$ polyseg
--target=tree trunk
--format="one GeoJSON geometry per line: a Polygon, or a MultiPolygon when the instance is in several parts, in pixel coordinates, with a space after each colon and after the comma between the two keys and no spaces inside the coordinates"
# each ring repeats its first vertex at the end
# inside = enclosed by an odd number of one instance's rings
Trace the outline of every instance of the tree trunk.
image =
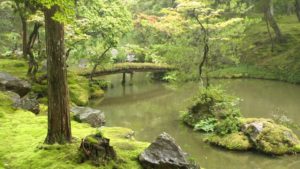
{"type": "Polygon", "coordinates": [[[27,54],[29,55],[28,60],[29,65],[27,75],[31,76],[31,77],[34,81],[36,80],[35,76],[37,72],[39,67],[38,66],[38,62],[36,60],[32,51],[33,48],[39,33],[39,29],[42,25],[38,23],[35,23],[34,26],[32,33],[30,35],[29,40],[26,47],[27,47],[27,54]]]}
{"type": "Polygon", "coordinates": [[[69,94],[67,80],[67,72],[64,51],[64,25],[52,19],[52,18],[57,11],[59,11],[59,7],[55,5],[49,9],[45,9],[44,13],[45,17],[46,48],[47,57],[48,87],[48,133],[46,138],[45,143],[50,144],[58,143],[63,144],[67,142],[71,142],[71,128],[70,121],[69,98],[69,94]]]}
{"type": "Polygon", "coordinates": [[[285,39],[283,37],[281,31],[274,17],[273,10],[273,1],[271,0],[265,0],[264,5],[264,14],[265,18],[272,28],[274,30],[275,34],[277,40],[281,42],[282,41],[285,39]]]}
{"type": "MultiPolygon", "coordinates": [[[[27,20],[25,16],[24,17],[24,12],[20,6],[19,2],[15,1],[17,11],[18,11],[20,18],[22,26],[22,42],[23,58],[26,59],[27,59],[27,20]]],[[[25,10],[27,6],[26,5],[25,3],[25,10]]]]}
{"type": "Polygon", "coordinates": [[[295,5],[296,13],[299,23],[300,21],[300,0],[295,0],[295,5]]]}
{"type": "Polygon", "coordinates": [[[27,23],[26,19],[25,19],[21,17],[22,27],[22,43],[23,55],[24,59],[27,59],[27,23]]]}

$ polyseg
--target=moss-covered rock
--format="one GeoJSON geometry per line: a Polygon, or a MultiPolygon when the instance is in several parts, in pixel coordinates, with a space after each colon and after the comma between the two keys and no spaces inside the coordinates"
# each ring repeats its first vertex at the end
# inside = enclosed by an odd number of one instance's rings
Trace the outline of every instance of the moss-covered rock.
{"type": "Polygon", "coordinates": [[[238,133],[233,133],[223,136],[218,135],[214,134],[206,138],[205,141],[211,144],[215,145],[231,150],[245,151],[254,148],[253,144],[251,142],[245,134],[241,132],[236,132],[238,133]]]}
{"type": "Polygon", "coordinates": [[[256,149],[265,153],[279,155],[290,153],[295,153],[295,150],[297,150],[297,147],[300,143],[298,137],[294,134],[292,130],[284,126],[276,124],[274,121],[267,119],[262,119],[246,118],[242,120],[243,125],[242,129],[243,131],[249,138],[253,143],[254,144],[256,149]]]}

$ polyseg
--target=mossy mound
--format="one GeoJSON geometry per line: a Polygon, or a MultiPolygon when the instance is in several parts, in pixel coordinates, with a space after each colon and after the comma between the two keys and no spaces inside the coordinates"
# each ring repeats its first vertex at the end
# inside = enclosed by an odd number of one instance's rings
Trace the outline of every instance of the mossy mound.
{"type": "Polygon", "coordinates": [[[104,95],[104,91],[98,86],[92,85],[90,88],[90,98],[93,99],[102,98],[104,95]]]}
{"type": "Polygon", "coordinates": [[[207,137],[205,141],[211,144],[219,146],[231,150],[247,150],[254,149],[261,152],[268,154],[277,155],[289,154],[294,153],[300,153],[300,142],[297,136],[293,132],[292,130],[284,126],[276,124],[275,122],[269,119],[245,118],[240,118],[241,123],[240,132],[233,133],[221,136],[222,135],[213,134],[207,137]]]}
{"type": "Polygon", "coordinates": [[[187,112],[183,116],[183,121],[189,125],[191,126],[195,126],[199,121],[204,120],[208,118],[225,119],[229,116],[236,116],[236,117],[240,116],[240,113],[238,108],[237,110],[237,105],[239,100],[234,98],[233,96],[227,95],[226,96],[225,92],[218,87],[211,87],[207,88],[201,88],[193,99],[191,104],[188,108],[187,112]]]}
{"type": "Polygon", "coordinates": [[[200,91],[193,100],[193,104],[184,114],[182,118],[185,123],[194,128],[194,130],[210,133],[211,135],[206,138],[206,142],[232,150],[246,150],[253,149],[267,154],[280,155],[300,152],[299,149],[300,142],[297,136],[293,132],[292,130],[282,125],[277,124],[273,121],[268,119],[246,118],[241,117],[240,110],[236,106],[235,100],[228,96],[217,88],[200,89],[200,91]]]}
{"type": "Polygon", "coordinates": [[[11,59],[0,59],[0,72],[5,72],[22,79],[26,79],[27,77],[27,67],[28,67],[26,62],[24,61],[26,60],[18,59],[19,60],[11,59]]]}
{"type": "Polygon", "coordinates": [[[89,98],[89,84],[88,79],[84,78],[85,77],[78,76],[74,74],[69,72],[68,77],[68,83],[70,91],[70,98],[72,102],[79,106],[84,106],[88,104],[89,98]]]}
{"type": "Polygon", "coordinates": [[[211,144],[219,146],[227,149],[232,150],[244,151],[252,149],[254,146],[245,134],[241,132],[236,132],[238,133],[233,133],[223,136],[218,135],[214,134],[206,138],[205,141],[211,144]]]}
{"type": "Polygon", "coordinates": [[[258,119],[248,118],[250,119],[244,118],[246,119],[242,119],[243,127],[243,131],[249,138],[253,143],[254,144],[256,149],[265,153],[270,154],[281,155],[291,153],[295,153],[299,152],[297,149],[298,145],[299,147],[300,142],[298,138],[293,132],[292,130],[284,126],[276,124],[274,121],[267,119],[258,119]]]}

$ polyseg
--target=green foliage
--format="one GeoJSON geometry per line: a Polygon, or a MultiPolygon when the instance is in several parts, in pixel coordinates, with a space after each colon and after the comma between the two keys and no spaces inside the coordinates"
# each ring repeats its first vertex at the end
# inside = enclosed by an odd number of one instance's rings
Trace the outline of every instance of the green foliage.
{"type": "Polygon", "coordinates": [[[88,58],[94,64],[101,64],[103,65],[112,61],[109,51],[105,53],[104,52],[110,49],[117,47],[121,39],[127,32],[131,30],[132,26],[132,20],[131,15],[127,9],[126,5],[123,1],[119,0],[114,0],[110,1],[104,0],[86,0],[78,2],[78,8],[76,24],[73,27],[77,28],[68,36],[73,38],[71,38],[69,43],[73,50],[74,55],[73,60],[78,60],[82,58],[88,58]]]}
{"type": "Polygon", "coordinates": [[[219,135],[224,135],[222,136],[229,134],[238,132],[240,129],[241,124],[238,118],[231,115],[229,116],[224,119],[220,121],[219,122],[216,126],[215,129],[216,127],[216,133],[219,135]]]}
{"type": "Polygon", "coordinates": [[[213,118],[206,118],[208,119],[201,120],[195,125],[194,130],[197,131],[212,132],[214,132],[215,129],[217,124],[217,119],[213,118]]]}

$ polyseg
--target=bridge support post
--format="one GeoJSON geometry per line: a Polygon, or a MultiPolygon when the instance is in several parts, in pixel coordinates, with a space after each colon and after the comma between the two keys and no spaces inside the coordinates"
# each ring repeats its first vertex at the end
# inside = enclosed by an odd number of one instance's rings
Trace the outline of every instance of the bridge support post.
{"type": "Polygon", "coordinates": [[[130,83],[128,84],[133,85],[133,77],[134,73],[132,71],[130,74],[130,83]]]}
{"type": "Polygon", "coordinates": [[[127,84],[126,83],[126,73],[123,73],[122,84],[123,85],[127,84]]]}

